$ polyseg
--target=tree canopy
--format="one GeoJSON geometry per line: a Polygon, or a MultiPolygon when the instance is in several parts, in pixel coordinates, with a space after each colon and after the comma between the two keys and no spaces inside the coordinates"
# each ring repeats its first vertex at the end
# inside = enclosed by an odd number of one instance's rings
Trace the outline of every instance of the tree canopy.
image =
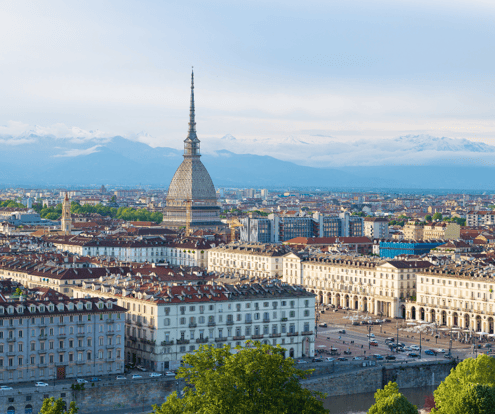
{"type": "Polygon", "coordinates": [[[435,212],[432,218],[434,220],[440,220],[440,222],[443,218],[443,216],[440,212],[436,212],[436,214],[435,212]]]}
{"type": "Polygon", "coordinates": [[[13,208],[24,209],[27,207],[22,204],[13,200],[6,200],[1,202],[0,203],[0,207],[3,208],[13,208]]]}
{"type": "Polygon", "coordinates": [[[495,359],[483,354],[475,358],[466,359],[457,365],[434,392],[435,402],[437,408],[432,410],[432,413],[442,414],[473,413],[483,413],[486,411],[473,411],[465,410],[461,407],[472,406],[476,406],[481,407],[493,397],[493,388],[495,385],[495,359]],[[459,411],[453,411],[454,408],[459,411]]]}
{"type": "Polygon", "coordinates": [[[54,397],[44,399],[43,404],[39,413],[40,414],[77,414],[78,410],[75,403],[71,401],[68,412],[65,408],[65,403],[62,398],[55,400],[54,397]]]}
{"type": "Polygon", "coordinates": [[[384,388],[377,390],[374,396],[376,403],[369,409],[368,414],[417,414],[418,412],[417,407],[409,402],[404,395],[400,393],[397,383],[393,382],[389,382],[384,388]]]}
{"type": "Polygon", "coordinates": [[[168,397],[165,403],[160,406],[153,405],[154,414],[198,413],[203,414],[242,414],[246,413],[309,414],[327,413],[321,400],[324,395],[302,388],[300,380],[309,376],[311,372],[296,369],[292,358],[284,359],[283,348],[263,345],[258,342],[250,342],[246,348],[237,347],[232,351],[229,345],[218,349],[213,346],[202,346],[195,352],[184,356],[184,366],[179,369],[177,377],[185,379],[187,386],[183,398],[178,398],[176,391],[168,397]]]}

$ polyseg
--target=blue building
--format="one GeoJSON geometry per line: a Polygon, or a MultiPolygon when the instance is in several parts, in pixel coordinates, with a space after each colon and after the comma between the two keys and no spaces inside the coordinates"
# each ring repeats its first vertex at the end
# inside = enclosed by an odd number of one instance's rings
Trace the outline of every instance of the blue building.
{"type": "Polygon", "coordinates": [[[445,241],[384,241],[379,243],[379,252],[380,257],[387,258],[394,258],[399,255],[419,255],[428,254],[432,249],[445,243],[445,241]]]}

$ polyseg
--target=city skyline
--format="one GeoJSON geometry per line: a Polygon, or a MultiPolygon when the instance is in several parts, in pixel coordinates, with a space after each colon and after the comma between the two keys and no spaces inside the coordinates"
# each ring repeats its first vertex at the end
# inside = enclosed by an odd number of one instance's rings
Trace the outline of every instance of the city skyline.
{"type": "Polygon", "coordinates": [[[319,142],[344,142],[425,134],[437,137],[465,138],[490,144],[495,126],[489,115],[493,112],[491,70],[493,57],[487,53],[494,30],[490,25],[495,9],[486,2],[420,2],[393,5],[389,2],[339,4],[312,2],[303,6],[294,3],[252,2],[248,5],[227,5],[220,2],[209,3],[208,9],[199,3],[172,4],[124,2],[120,8],[115,2],[70,5],[54,1],[43,7],[18,3],[5,5],[0,35],[5,41],[2,70],[4,80],[1,89],[5,97],[0,116],[0,134],[18,136],[37,125],[39,130],[65,137],[112,136],[121,135],[157,146],[178,147],[186,132],[184,125],[188,103],[186,89],[191,64],[196,66],[199,137],[205,141],[230,134],[249,149],[269,140],[283,143],[289,139],[319,142]]]}

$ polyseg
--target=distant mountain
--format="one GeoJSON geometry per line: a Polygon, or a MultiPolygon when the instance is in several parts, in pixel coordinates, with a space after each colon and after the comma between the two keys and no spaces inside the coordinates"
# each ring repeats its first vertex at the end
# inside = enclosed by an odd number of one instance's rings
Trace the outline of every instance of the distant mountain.
{"type": "MultiPolygon", "coordinates": [[[[134,186],[140,184],[167,187],[175,171],[182,161],[182,150],[164,147],[153,148],[144,143],[120,137],[91,136],[59,138],[53,135],[38,135],[31,133],[19,137],[0,136],[0,184],[5,186],[16,185],[32,186],[109,184],[134,186]]],[[[495,168],[491,168],[488,161],[480,165],[455,166],[455,160],[442,164],[421,166],[401,165],[377,165],[343,166],[341,162],[334,162],[337,168],[320,168],[329,164],[317,161],[316,154],[303,165],[266,155],[240,154],[229,150],[209,150],[202,158],[216,186],[297,187],[346,188],[396,188],[471,189],[486,190],[495,189],[495,168]]],[[[388,153],[392,159],[401,159],[402,152],[427,153],[465,153],[469,149],[470,153],[482,156],[495,155],[495,147],[465,140],[453,140],[446,138],[435,138],[428,141],[424,136],[409,136],[387,141],[388,147],[379,150],[388,153]]],[[[284,145],[315,150],[315,143],[289,138],[284,145]]],[[[362,144],[368,152],[368,157],[373,156],[371,149],[378,143],[367,142],[362,144]]],[[[226,136],[222,143],[236,142],[235,137],[226,136]]],[[[341,147],[341,153],[333,158],[337,160],[346,157],[341,147]]]]}

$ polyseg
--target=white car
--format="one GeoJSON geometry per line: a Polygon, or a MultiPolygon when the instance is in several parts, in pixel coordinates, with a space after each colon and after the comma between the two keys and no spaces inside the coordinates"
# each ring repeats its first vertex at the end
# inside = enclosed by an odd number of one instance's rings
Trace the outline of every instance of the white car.
{"type": "Polygon", "coordinates": [[[329,357],[327,357],[323,359],[327,362],[331,362],[335,361],[335,358],[329,357]]]}
{"type": "Polygon", "coordinates": [[[299,360],[298,359],[297,364],[305,364],[308,362],[304,360],[299,360]]]}
{"type": "Polygon", "coordinates": [[[417,345],[412,345],[409,347],[413,350],[418,351],[420,350],[420,347],[417,345]]]}
{"type": "Polygon", "coordinates": [[[163,375],[161,373],[157,373],[153,372],[148,375],[151,377],[159,377],[163,375]]]}
{"type": "Polygon", "coordinates": [[[445,349],[436,349],[436,352],[439,353],[446,353],[445,349]]]}
{"type": "Polygon", "coordinates": [[[354,357],[353,360],[362,360],[362,358],[360,357],[354,357]]]}
{"type": "Polygon", "coordinates": [[[42,382],[36,382],[35,385],[37,387],[45,387],[49,385],[48,383],[42,382]]]}
{"type": "Polygon", "coordinates": [[[12,387],[4,386],[0,386],[0,391],[14,390],[13,389],[12,387]]]}
{"type": "Polygon", "coordinates": [[[376,337],[375,336],[372,332],[371,334],[367,334],[367,337],[372,338],[376,337]]]}
{"type": "Polygon", "coordinates": [[[142,376],[137,374],[133,374],[131,378],[132,379],[138,379],[142,378],[142,376]]]}
{"type": "Polygon", "coordinates": [[[119,375],[115,378],[118,380],[124,380],[128,379],[126,377],[122,375],[119,375]]]}
{"type": "Polygon", "coordinates": [[[77,383],[80,384],[88,383],[88,381],[84,379],[77,379],[77,383]]]}
{"type": "Polygon", "coordinates": [[[135,367],[137,368],[135,369],[137,369],[143,372],[147,371],[147,369],[139,365],[135,367]]]}
{"type": "Polygon", "coordinates": [[[165,376],[174,376],[174,378],[176,374],[172,372],[168,371],[165,373],[165,376]]]}

